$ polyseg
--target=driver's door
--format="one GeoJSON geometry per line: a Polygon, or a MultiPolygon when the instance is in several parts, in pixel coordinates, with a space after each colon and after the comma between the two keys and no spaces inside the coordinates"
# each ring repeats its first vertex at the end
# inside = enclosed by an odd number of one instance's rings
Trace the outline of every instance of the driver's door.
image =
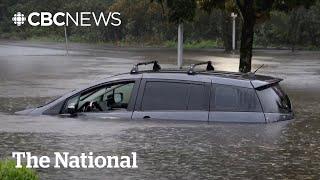
{"type": "Polygon", "coordinates": [[[109,119],[131,119],[135,101],[137,94],[140,81],[139,79],[135,80],[118,81],[105,84],[95,87],[89,89],[82,92],[78,95],[71,98],[65,103],[64,110],[66,112],[69,105],[73,103],[76,109],[76,115],[82,117],[88,118],[109,119]]]}

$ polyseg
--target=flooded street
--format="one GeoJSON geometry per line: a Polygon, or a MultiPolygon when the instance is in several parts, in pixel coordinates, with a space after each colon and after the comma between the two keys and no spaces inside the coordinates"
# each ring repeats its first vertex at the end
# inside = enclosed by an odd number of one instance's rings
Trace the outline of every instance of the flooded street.
{"type": "MultiPolygon", "coordinates": [[[[136,62],[150,60],[158,60],[163,67],[174,67],[176,60],[176,51],[171,49],[133,48],[117,48],[102,46],[71,44],[70,56],[65,56],[64,45],[51,43],[43,44],[20,42],[0,42],[0,159],[11,157],[12,151],[28,151],[35,155],[44,155],[53,156],[53,152],[69,152],[74,155],[78,155],[82,152],[92,152],[96,155],[126,155],[137,151],[139,169],[38,169],[41,179],[202,179],[236,178],[263,179],[319,179],[320,175],[320,52],[292,52],[285,50],[255,50],[253,61],[253,70],[265,63],[265,65],[258,73],[279,77],[285,79],[281,84],[287,92],[292,101],[296,117],[294,121],[269,124],[234,124],[191,122],[138,121],[118,120],[109,121],[43,116],[38,117],[16,116],[13,112],[27,108],[36,107],[56,97],[74,89],[113,74],[128,72],[136,62]]],[[[187,50],[185,54],[185,64],[211,60],[218,70],[236,71],[238,67],[238,55],[224,54],[222,50],[187,50]]]]}

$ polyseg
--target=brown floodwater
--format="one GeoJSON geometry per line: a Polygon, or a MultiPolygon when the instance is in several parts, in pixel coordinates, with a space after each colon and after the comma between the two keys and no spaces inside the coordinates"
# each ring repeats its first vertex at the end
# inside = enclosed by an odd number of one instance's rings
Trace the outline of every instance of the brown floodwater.
{"type": "MultiPolygon", "coordinates": [[[[117,155],[128,154],[133,151],[138,155],[138,169],[36,169],[42,179],[216,179],[220,178],[279,179],[319,179],[320,173],[320,52],[293,52],[282,50],[259,50],[254,53],[253,67],[257,68],[262,64],[266,64],[258,73],[280,77],[284,79],[282,85],[289,95],[292,101],[296,117],[294,121],[269,124],[234,124],[190,122],[140,121],[119,120],[105,121],[94,119],[61,118],[47,116],[31,117],[14,115],[13,112],[27,108],[38,106],[55,97],[91,82],[116,73],[128,72],[134,63],[151,59],[159,60],[163,67],[174,67],[176,51],[169,49],[135,48],[116,48],[101,46],[71,44],[70,56],[65,56],[63,44],[16,42],[5,42],[1,41],[0,49],[0,159],[9,158],[13,151],[30,151],[34,155],[44,155],[53,156],[53,152],[68,152],[77,156],[82,152],[92,152],[96,155],[117,155]]],[[[185,52],[185,64],[189,64],[194,62],[212,60],[218,70],[236,71],[238,64],[238,55],[224,54],[222,50],[190,50],[185,52]]]]}

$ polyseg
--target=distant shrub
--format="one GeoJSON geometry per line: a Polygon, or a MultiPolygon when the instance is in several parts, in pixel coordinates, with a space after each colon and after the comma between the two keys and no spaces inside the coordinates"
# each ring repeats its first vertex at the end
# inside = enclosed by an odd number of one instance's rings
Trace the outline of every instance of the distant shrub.
{"type": "Polygon", "coordinates": [[[38,180],[39,178],[35,171],[31,169],[27,169],[24,165],[22,168],[15,168],[16,162],[12,160],[2,160],[4,161],[0,161],[0,180],[38,180]]]}
{"type": "Polygon", "coordinates": [[[62,37],[54,35],[50,35],[46,36],[33,36],[28,38],[29,41],[34,42],[63,42],[65,41],[64,37],[62,37]]]}
{"type": "MultiPolygon", "coordinates": [[[[223,47],[223,43],[221,41],[217,40],[200,40],[196,41],[190,41],[184,42],[184,48],[189,49],[196,49],[213,48],[219,48],[223,47]]],[[[166,41],[164,44],[165,47],[173,48],[177,47],[177,42],[175,41],[166,41]]]]}
{"type": "Polygon", "coordinates": [[[174,41],[166,41],[165,43],[164,41],[164,46],[170,48],[175,48],[177,45],[178,44],[174,41]]]}

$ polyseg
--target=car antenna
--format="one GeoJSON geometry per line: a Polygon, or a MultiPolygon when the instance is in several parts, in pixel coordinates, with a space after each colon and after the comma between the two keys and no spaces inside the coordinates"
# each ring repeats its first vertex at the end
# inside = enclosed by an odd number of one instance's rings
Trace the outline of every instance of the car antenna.
{"type": "Polygon", "coordinates": [[[253,73],[254,74],[265,65],[263,63],[261,66],[256,69],[253,73]]]}
{"type": "Polygon", "coordinates": [[[263,64],[257,68],[254,72],[248,72],[247,75],[251,78],[255,78],[255,73],[265,65],[263,64]]]}

